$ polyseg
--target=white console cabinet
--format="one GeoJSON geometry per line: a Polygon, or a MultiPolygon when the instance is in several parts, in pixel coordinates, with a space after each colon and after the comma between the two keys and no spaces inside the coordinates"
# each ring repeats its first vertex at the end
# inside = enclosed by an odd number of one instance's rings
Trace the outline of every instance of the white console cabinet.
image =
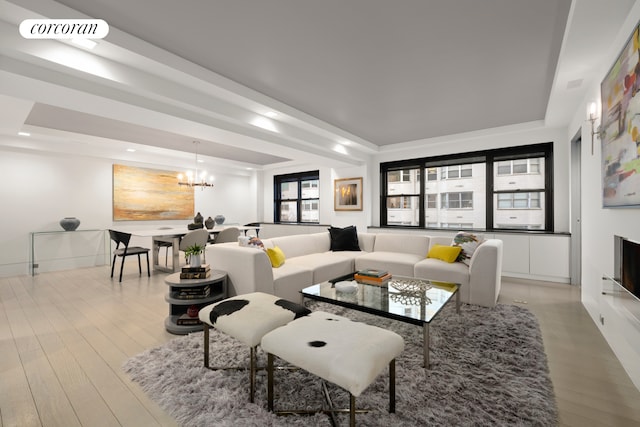
{"type": "Polygon", "coordinates": [[[503,275],[507,276],[566,283],[570,283],[570,235],[530,235],[497,233],[492,237],[503,240],[503,275]]]}

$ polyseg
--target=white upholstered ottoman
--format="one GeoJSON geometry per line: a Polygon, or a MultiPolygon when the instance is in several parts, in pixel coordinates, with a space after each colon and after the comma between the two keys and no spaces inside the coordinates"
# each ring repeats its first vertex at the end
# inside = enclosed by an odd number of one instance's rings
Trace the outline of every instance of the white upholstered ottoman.
{"type": "MultiPolygon", "coordinates": [[[[276,356],[323,379],[341,387],[350,393],[350,425],[355,425],[355,397],[359,396],[377,377],[385,367],[389,365],[389,412],[395,412],[395,359],[404,349],[404,340],[397,333],[324,312],[318,311],[276,329],[264,335],[261,341],[261,347],[268,355],[268,409],[274,411],[274,390],[273,361],[276,356]]],[[[287,413],[296,412],[287,409],[287,413]]]]}
{"type": "Polygon", "coordinates": [[[204,307],[199,312],[199,319],[203,322],[204,332],[204,365],[209,369],[209,328],[212,327],[236,339],[250,347],[250,401],[254,402],[255,388],[256,360],[256,348],[265,334],[299,317],[308,315],[311,311],[302,306],[266,293],[256,292],[229,298],[204,307]]]}

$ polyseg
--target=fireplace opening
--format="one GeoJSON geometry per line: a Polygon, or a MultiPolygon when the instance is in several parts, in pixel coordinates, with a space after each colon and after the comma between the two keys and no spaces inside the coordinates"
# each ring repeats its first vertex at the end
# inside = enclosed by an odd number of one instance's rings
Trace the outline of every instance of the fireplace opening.
{"type": "Polygon", "coordinates": [[[640,243],[616,235],[614,238],[614,279],[626,290],[640,300],[640,243]]]}

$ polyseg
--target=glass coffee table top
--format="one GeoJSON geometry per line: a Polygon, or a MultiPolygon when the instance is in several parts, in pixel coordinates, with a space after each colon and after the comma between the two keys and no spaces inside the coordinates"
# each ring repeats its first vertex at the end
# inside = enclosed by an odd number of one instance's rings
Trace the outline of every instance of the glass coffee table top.
{"type": "Polygon", "coordinates": [[[375,315],[421,326],[423,330],[423,357],[424,367],[429,369],[430,365],[429,348],[430,339],[429,324],[452,298],[456,296],[456,312],[460,314],[460,303],[459,284],[407,277],[395,276],[383,285],[376,285],[361,283],[353,280],[353,274],[345,276],[304,288],[301,292],[303,297],[370,313],[375,315]]]}
{"type": "Polygon", "coordinates": [[[395,276],[384,285],[375,285],[360,283],[353,280],[353,274],[341,277],[305,288],[301,292],[304,297],[327,302],[419,325],[430,322],[444,306],[458,291],[459,285],[454,283],[440,282],[407,277],[395,276]],[[353,283],[351,290],[346,282],[353,283]]]}

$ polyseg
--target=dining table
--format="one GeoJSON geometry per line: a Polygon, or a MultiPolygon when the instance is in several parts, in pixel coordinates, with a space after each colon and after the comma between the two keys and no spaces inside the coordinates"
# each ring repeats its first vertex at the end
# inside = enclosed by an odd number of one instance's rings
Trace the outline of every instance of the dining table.
{"type": "MultiPolygon", "coordinates": [[[[179,247],[181,238],[192,231],[186,227],[160,227],[153,229],[127,230],[118,230],[129,233],[133,236],[142,237],[151,237],[152,241],[152,267],[154,270],[172,273],[178,271],[180,267],[179,258],[179,247]],[[168,246],[165,244],[170,242],[172,251],[171,263],[167,262],[167,266],[159,264],[159,253],[160,247],[168,246]]],[[[243,226],[235,225],[219,226],[217,225],[212,228],[207,230],[209,234],[214,236],[214,242],[216,234],[227,228],[235,227],[246,235],[248,231],[252,230],[259,231],[260,226],[243,226]]]]}

